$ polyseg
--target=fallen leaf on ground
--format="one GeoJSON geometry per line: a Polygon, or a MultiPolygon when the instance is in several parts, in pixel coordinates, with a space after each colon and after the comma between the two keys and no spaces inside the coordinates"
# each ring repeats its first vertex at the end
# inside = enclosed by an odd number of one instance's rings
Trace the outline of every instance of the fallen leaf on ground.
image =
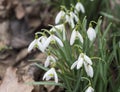
{"type": "Polygon", "coordinates": [[[33,86],[31,85],[26,84],[25,82],[29,82],[33,82],[33,79],[27,76],[26,77],[25,76],[23,80],[24,82],[18,82],[18,78],[16,74],[16,71],[17,69],[9,67],[6,72],[5,76],[0,86],[0,92],[32,92],[33,88],[33,86]]]}

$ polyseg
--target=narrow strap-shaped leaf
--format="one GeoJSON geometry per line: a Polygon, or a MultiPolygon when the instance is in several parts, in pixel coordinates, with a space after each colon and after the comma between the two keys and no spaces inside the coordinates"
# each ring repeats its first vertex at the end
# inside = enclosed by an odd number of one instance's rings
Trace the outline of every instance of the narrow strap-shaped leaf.
{"type": "Polygon", "coordinates": [[[43,81],[39,82],[28,82],[25,84],[34,85],[51,85],[64,87],[65,86],[61,83],[56,83],[52,81],[46,82],[41,82],[43,81]]]}
{"type": "Polygon", "coordinates": [[[49,70],[49,69],[45,67],[40,64],[35,63],[36,66],[46,71],[49,70]]]}

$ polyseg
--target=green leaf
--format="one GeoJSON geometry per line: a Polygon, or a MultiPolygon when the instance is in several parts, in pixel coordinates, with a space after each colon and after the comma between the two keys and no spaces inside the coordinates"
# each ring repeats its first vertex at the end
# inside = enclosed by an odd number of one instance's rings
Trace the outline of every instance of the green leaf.
{"type": "Polygon", "coordinates": [[[49,69],[40,64],[35,63],[36,66],[46,71],[49,70],[49,69]]]}
{"type": "Polygon", "coordinates": [[[48,81],[50,82],[28,82],[25,84],[34,85],[51,85],[64,87],[65,86],[61,83],[56,83],[52,81],[48,81]]]}

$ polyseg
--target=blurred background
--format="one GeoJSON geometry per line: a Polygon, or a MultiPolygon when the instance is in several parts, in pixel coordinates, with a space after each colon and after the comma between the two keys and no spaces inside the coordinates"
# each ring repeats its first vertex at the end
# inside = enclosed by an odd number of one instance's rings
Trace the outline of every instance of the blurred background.
{"type": "MultiPolygon", "coordinates": [[[[30,53],[27,52],[27,48],[30,43],[34,38],[34,33],[40,31],[44,28],[49,29],[51,28],[47,25],[49,24],[54,25],[54,20],[56,15],[60,10],[60,6],[63,5],[67,7],[67,9],[70,9],[71,4],[75,5],[77,2],[77,0],[0,0],[0,92],[21,92],[23,89],[23,92],[64,92],[64,89],[60,88],[61,87],[49,86],[27,86],[23,83],[29,81],[27,80],[36,81],[40,81],[44,72],[34,64],[35,62],[42,63],[43,63],[44,60],[46,56],[45,55],[40,53],[37,49],[35,49],[30,53]],[[8,91],[5,91],[5,90],[7,86],[8,91]],[[17,90],[19,86],[20,90],[17,90]],[[15,87],[10,87],[13,85],[15,87]],[[36,59],[36,61],[33,60],[36,59]],[[5,82],[8,81],[10,82],[5,82]]],[[[114,50],[114,54],[111,59],[110,68],[109,70],[112,75],[108,81],[107,90],[108,91],[102,91],[103,92],[120,92],[120,0],[80,0],[83,5],[85,8],[85,13],[80,15],[81,20],[86,16],[88,20],[88,24],[91,20],[97,21],[100,16],[102,16],[102,21],[103,19],[102,25],[101,27],[103,32],[106,27],[107,27],[109,23],[112,23],[107,36],[107,47],[106,49],[110,51],[108,52],[113,52],[114,50]]],[[[96,84],[93,86],[97,88],[96,84]]],[[[100,79],[98,78],[98,80],[102,80],[100,79]]],[[[100,92],[100,91],[96,91],[96,92],[100,92]]]]}

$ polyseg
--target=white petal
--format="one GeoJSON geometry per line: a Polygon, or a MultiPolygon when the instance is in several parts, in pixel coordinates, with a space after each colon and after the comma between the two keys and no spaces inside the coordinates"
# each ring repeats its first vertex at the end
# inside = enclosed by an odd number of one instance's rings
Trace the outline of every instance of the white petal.
{"type": "Polygon", "coordinates": [[[85,10],[83,5],[81,4],[83,3],[78,2],[75,7],[75,8],[78,12],[81,11],[83,13],[85,13],[85,10]]]}
{"type": "Polygon", "coordinates": [[[37,42],[37,39],[35,39],[35,40],[31,42],[28,48],[28,52],[29,52],[33,49],[37,42]]]}
{"type": "Polygon", "coordinates": [[[54,74],[53,70],[54,71],[52,67],[51,69],[50,69],[44,74],[43,79],[44,80],[46,78],[49,78],[50,77],[51,79],[51,76],[48,75],[53,74],[54,74]],[[48,77],[48,76],[49,76],[49,77],[48,77]]]}
{"type": "Polygon", "coordinates": [[[51,68],[51,70],[54,76],[56,84],[57,82],[58,84],[58,77],[56,72],[54,68],[51,68]]]}
{"type": "Polygon", "coordinates": [[[72,32],[70,40],[70,45],[73,45],[75,41],[76,37],[76,33],[75,28],[72,32]]]}
{"type": "Polygon", "coordinates": [[[43,45],[47,39],[47,37],[46,36],[42,36],[40,40],[41,44],[43,45]]]}
{"type": "Polygon", "coordinates": [[[74,67],[75,69],[76,64],[77,66],[78,61],[76,61],[72,64],[71,69],[71,71],[74,67]]]}
{"type": "Polygon", "coordinates": [[[48,38],[45,42],[43,46],[44,46],[44,49],[46,49],[49,45],[51,41],[51,36],[49,37],[48,38]]]}
{"type": "Polygon", "coordinates": [[[64,24],[60,24],[60,25],[55,26],[55,28],[61,31],[65,30],[64,24]]]}
{"type": "Polygon", "coordinates": [[[83,58],[79,58],[78,61],[77,65],[77,69],[80,69],[82,67],[83,63],[83,58]]]}
{"type": "Polygon", "coordinates": [[[57,31],[58,32],[59,31],[63,33],[63,40],[66,40],[65,32],[65,28],[64,24],[59,24],[61,25],[56,25],[56,26],[51,28],[50,31],[56,32],[57,31]]]}
{"type": "Polygon", "coordinates": [[[70,24],[73,29],[75,26],[74,20],[71,18],[70,19],[69,26],[70,24]]]}
{"type": "Polygon", "coordinates": [[[65,30],[64,24],[59,24],[61,25],[57,25],[51,28],[50,31],[54,31],[53,32],[57,31],[61,31],[61,32],[65,30]]]}
{"type": "Polygon", "coordinates": [[[56,62],[55,58],[52,56],[50,56],[50,60],[53,60],[51,61],[56,62]]]}
{"type": "Polygon", "coordinates": [[[55,24],[58,24],[60,22],[61,16],[61,12],[63,11],[60,11],[57,15],[55,19],[55,24]]]}
{"type": "Polygon", "coordinates": [[[48,71],[44,74],[43,79],[44,80],[48,75],[48,71]]]}
{"type": "Polygon", "coordinates": [[[81,42],[82,44],[83,42],[83,38],[81,34],[77,31],[77,33],[78,37],[81,42]]]}
{"type": "Polygon", "coordinates": [[[91,65],[87,64],[84,62],[85,72],[86,70],[87,75],[91,77],[92,79],[93,75],[93,69],[91,65]]]}
{"type": "Polygon", "coordinates": [[[90,41],[92,41],[96,38],[96,34],[95,30],[91,27],[89,27],[87,31],[87,34],[90,41]]]}
{"type": "Polygon", "coordinates": [[[77,16],[72,12],[70,12],[70,14],[73,20],[74,18],[76,22],[79,20],[77,16]]]}
{"type": "Polygon", "coordinates": [[[67,15],[64,17],[66,18],[66,22],[70,23],[70,17],[71,16],[67,15]]]}
{"type": "Polygon", "coordinates": [[[38,47],[37,48],[43,52],[45,51],[45,49],[43,45],[38,41],[40,40],[37,41],[37,45],[38,47]]]}
{"type": "Polygon", "coordinates": [[[62,48],[63,46],[63,44],[61,40],[57,37],[53,35],[53,37],[62,48]]]}
{"type": "Polygon", "coordinates": [[[68,22],[71,27],[74,28],[75,24],[74,25],[74,21],[72,17],[68,15],[66,15],[65,18],[66,18],[66,22],[68,22]]]}
{"type": "Polygon", "coordinates": [[[84,54],[84,58],[86,62],[90,65],[92,65],[92,61],[88,56],[84,54]]]}
{"type": "Polygon", "coordinates": [[[49,80],[53,77],[50,76],[46,76],[46,80],[49,80]]]}
{"type": "Polygon", "coordinates": [[[49,55],[45,61],[44,66],[44,67],[48,67],[50,63],[50,57],[49,55]]]}
{"type": "Polygon", "coordinates": [[[75,21],[78,22],[79,20],[79,18],[74,14],[75,21]]]}
{"type": "Polygon", "coordinates": [[[55,19],[55,24],[58,24],[59,23],[61,18],[65,15],[65,12],[61,10],[57,15],[55,19]]]}
{"type": "Polygon", "coordinates": [[[54,74],[55,82],[58,83],[58,77],[54,69],[54,74]]]}
{"type": "Polygon", "coordinates": [[[86,90],[85,92],[94,92],[94,90],[90,85],[86,90]]]}

